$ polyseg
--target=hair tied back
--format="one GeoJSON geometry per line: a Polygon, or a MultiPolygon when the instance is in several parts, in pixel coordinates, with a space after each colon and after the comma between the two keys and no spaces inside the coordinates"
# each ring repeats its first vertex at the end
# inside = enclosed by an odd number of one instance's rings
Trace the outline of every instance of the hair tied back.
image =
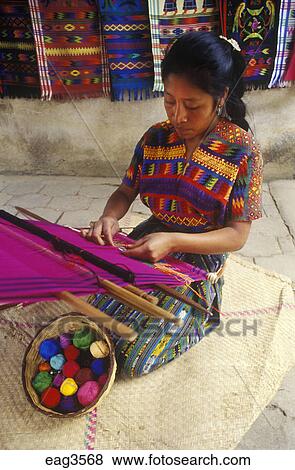
{"type": "Polygon", "coordinates": [[[224,40],[231,44],[231,45],[235,50],[240,52],[241,50],[241,49],[237,41],[234,39],[233,38],[229,39],[224,36],[220,35],[219,38],[224,40]]]}

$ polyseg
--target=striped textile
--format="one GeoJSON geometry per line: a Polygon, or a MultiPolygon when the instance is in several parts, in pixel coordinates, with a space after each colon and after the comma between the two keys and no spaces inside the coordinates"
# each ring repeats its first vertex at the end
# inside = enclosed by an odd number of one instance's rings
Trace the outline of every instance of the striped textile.
{"type": "Polygon", "coordinates": [[[276,56],[274,63],[274,68],[268,88],[285,86],[286,83],[284,77],[288,64],[291,59],[295,25],[295,0],[282,0],[281,5],[279,21],[276,56]]]}
{"type": "Polygon", "coordinates": [[[8,0],[4,2],[0,2],[0,96],[13,98],[17,97],[36,98],[40,97],[40,84],[35,44],[34,37],[28,4],[27,0],[8,0]]]}
{"type": "Polygon", "coordinates": [[[153,61],[151,47],[150,27],[147,8],[147,2],[143,0],[115,0],[109,1],[101,0],[97,0],[101,17],[103,32],[105,40],[111,84],[111,94],[112,100],[119,101],[124,100],[125,94],[128,94],[129,100],[136,99],[149,98],[153,87],[153,61]]]}
{"type": "Polygon", "coordinates": [[[211,2],[209,7],[202,6],[209,9],[204,13],[200,7],[196,13],[193,4],[196,2],[188,2],[157,0],[148,0],[151,27],[152,47],[154,63],[154,73],[155,77],[154,86],[154,91],[163,92],[163,84],[161,78],[161,64],[166,48],[172,41],[188,31],[219,31],[219,16],[218,9],[215,2],[211,2]]]}
{"type": "Polygon", "coordinates": [[[31,14],[36,45],[41,86],[41,96],[43,100],[49,100],[53,97],[65,99],[89,97],[97,97],[109,94],[110,88],[109,78],[106,66],[106,60],[97,7],[95,1],[81,0],[75,0],[75,2],[57,2],[53,0],[29,0],[31,14]]]}
{"type": "Polygon", "coordinates": [[[284,79],[286,82],[287,83],[293,81],[295,81],[295,43],[294,41],[293,48],[289,64],[288,63],[286,74],[284,78],[284,79]]]}
{"type": "MultiPolygon", "coordinates": [[[[198,294],[195,294],[188,286],[176,287],[179,292],[199,303],[209,310],[207,314],[176,299],[158,290],[149,292],[159,299],[158,306],[170,312],[177,317],[183,319],[183,325],[179,327],[159,319],[150,318],[138,311],[125,306],[107,295],[100,295],[92,296],[89,300],[93,305],[119,321],[131,327],[139,333],[137,339],[132,342],[123,339],[111,333],[115,348],[115,353],[119,372],[130,377],[140,376],[150,372],[180,356],[203,338],[219,325],[223,279],[219,279],[216,284],[212,284],[208,281],[203,281],[190,284],[198,294]]],[[[216,272],[226,259],[226,255],[202,255],[177,254],[177,258],[199,267],[209,272],[216,272]]],[[[160,231],[165,231],[165,226],[151,218],[139,225],[129,236],[133,238],[139,238],[149,233],[160,231]]]]}

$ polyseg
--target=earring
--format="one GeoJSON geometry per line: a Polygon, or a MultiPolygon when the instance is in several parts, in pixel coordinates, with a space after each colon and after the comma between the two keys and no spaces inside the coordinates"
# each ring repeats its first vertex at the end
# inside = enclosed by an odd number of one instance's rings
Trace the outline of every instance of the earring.
{"type": "Polygon", "coordinates": [[[216,112],[217,116],[221,117],[223,113],[223,107],[220,103],[217,107],[217,108],[216,112]]]}

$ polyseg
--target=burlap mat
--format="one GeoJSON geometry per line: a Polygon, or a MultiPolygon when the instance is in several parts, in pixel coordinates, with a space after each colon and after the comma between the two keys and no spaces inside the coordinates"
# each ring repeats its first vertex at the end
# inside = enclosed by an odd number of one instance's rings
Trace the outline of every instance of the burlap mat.
{"type": "Polygon", "coordinates": [[[21,381],[21,365],[26,346],[40,327],[51,319],[70,310],[61,303],[50,303],[34,305],[21,310],[14,308],[0,312],[0,373],[0,395],[1,399],[0,418],[0,445],[3,449],[231,449],[235,447],[254,421],[273,397],[286,373],[295,363],[295,324],[294,320],[295,306],[291,282],[288,278],[266,271],[235,256],[231,255],[225,275],[222,324],[219,332],[214,332],[178,359],[147,376],[137,379],[117,379],[109,395],[95,411],[83,418],[67,420],[48,418],[32,408],[26,400],[21,381]]]}

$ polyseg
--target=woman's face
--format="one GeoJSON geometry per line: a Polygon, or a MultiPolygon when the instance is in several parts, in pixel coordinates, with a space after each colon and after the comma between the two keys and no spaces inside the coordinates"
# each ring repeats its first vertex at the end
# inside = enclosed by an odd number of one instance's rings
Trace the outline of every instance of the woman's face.
{"type": "Polygon", "coordinates": [[[216,105],[212,96],[199,88],[193,85],[183,76],[174,74],[170,74],[164,81],[164,105],[168,118],[181,138],[188,141],[201,138],[217,119],[216,112],[216,105]]]}

